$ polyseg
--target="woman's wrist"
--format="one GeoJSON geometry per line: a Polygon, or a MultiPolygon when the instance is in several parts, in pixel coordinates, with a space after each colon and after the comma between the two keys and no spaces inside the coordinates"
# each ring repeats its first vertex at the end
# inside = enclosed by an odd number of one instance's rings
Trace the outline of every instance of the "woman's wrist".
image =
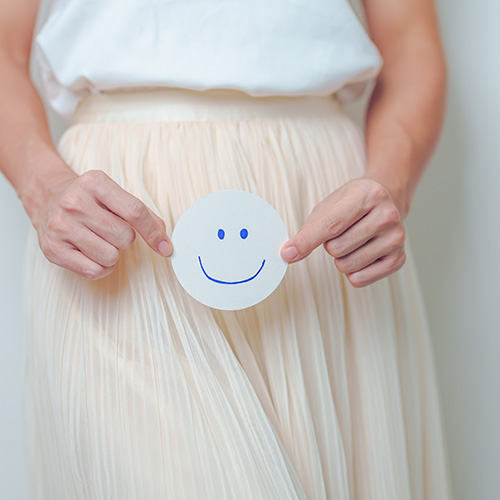
{"type": "Polygon", "coordinates": [[[56,151],[48,147],[46,148],[41,148],[27,157],[27,164],[24,169],[26,173],[19,185],[14,186],[17,194],[26,212],[34,224],[40,210],[48,196],[50,191],[50,186],[59,181],[77,175],[62,159],[56,151]]]}
{"type": "Polygon", "coordinates": [[[411,194],[407,183],[389,177],[385,175],[367,171],[362,178],[374,180],[378,182],[388,189],[394,202],[400,213],[402,220],[405,220],[410,210],[411,202],[411,194]]]}
{"type": "Polygon", "coordinates": [[[376,129],[369,127],[367,134],[367,166],[363,177],[376,180],[388,189],[400,213],[403,220],[408,216],[412,197],[422,171],[421,159],[411,137],[395,119],[390,125],[386,125],[385,130],[376,129]]]}

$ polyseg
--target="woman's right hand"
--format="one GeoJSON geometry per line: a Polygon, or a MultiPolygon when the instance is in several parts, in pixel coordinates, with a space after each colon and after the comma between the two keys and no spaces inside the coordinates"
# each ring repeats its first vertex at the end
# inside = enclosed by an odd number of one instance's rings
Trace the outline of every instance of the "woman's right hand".
{"type": "Polygon", "coordinates": [[[39,245],[45,256],[49,261],[74,272],[90,280],[95,280],[110,274],[118,262],[119,251],[128,247],[134,242],[137,231],[151,248],[164,257],[168,257],[172,251],[171,243],[166,234],[165,222],[140,200],[119,186],[114,180],[101,170],[90,170],[79,175],[69,168],[59,172],[44,183],[36,209],[28,213],[38,234],[39,245]]]}
{"type": "Polygon", "coordinates": [[[136,230],[153,250],[166,257],[171,254],[163,220],[155,214],[140,200],[123,189],[102,170],[90,170],[78,176],[60,157],[51,138],[44,106],[30,75],[30,54],[38,10],[38,1],[25,0],[21,1],[0,0],[0,66],[2,70],[0,81],[0,91],[2,111],[0,122],[0,169],[17,193],[38,234],[39,245],[48,260],[91,280],[99,279],[111,273],[118,260],[119,251],[133,244],[136,230]]]}

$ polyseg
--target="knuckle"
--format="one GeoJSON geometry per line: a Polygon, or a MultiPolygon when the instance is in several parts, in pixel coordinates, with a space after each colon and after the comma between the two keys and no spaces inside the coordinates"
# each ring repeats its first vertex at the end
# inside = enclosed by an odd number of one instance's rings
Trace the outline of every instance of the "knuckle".
{"type": "Polygon", "coordinates": [[[394,247],[399,248],[404,246],[406,238],[406,233],[404,229],[400,226],[393,232],[392,239],[392,243],[394,247]]]}
{"type": "Polygon", "coordinates": [[[337,264],[341,267],[337,266],[340,271],[346,274],[351,273],[365,265],[366,255],[362,252],[357,251],[352,255],[348,255],[339,259],[336,259],[337,264]]]}
{"type": "Polygon", "coordinates": [[[80,175],[80,182],[88,186],[92,186],[102,181],[106,175],[102,170],[96,169],[92,169],[86,171],[80,175]]]}
{"type": "Polygon", "coordinates": [[[382,200],[386,198],[388,194],[386,188],[381,184],[379,182],[373,181],[370,186],[368,190],[366,195],[365,200],[370,202],[374,202],[382,200]]]}
{"type": "Polygon", "coordinates": [[[61,198],[59,202],[59,206],[64,210],[69,211],[81,211],[83,208],[83,201],[81,196],[75,191],[71,191],[64,194],[61,198]]]}
{"type": "Polygon", "coordinates": [[[332,235],[341,233],[342,223],[342,219],[336,215],[331,214],[333,215],[327,215],[324,219],[323,221],[324,227],[328,234],[332,235]]]}
{"type": "Polygon", "coordinates": [[[128,203],[127,209],[128,209],[129,216],[132,220],[136,221],[140,219],[143,215],[145,211],[145,207],[142,202],[138,199],[134,199],[128,203]]]}
{"type": "Polygon", "coordinates": [[[406,254],[405,252],[401,252],[401,254],[397,257],[396,262],[396,270],[399,270],[405,264],[407,259],[406,254]]]}
{"type": "Polygon", "coordinates": [[[385,260],[386,264],[385,268],[386,270],[385,274],[389,275],[394,273],[400,269],[404,264],[406,260],[406,256],[403,250],[400,252],[395,252],[389,255],[385,260]]]}
{"type": "Polygon", "coordinates": [[[102,263],[105,267],[109,267],[113,266],[118,262],[119,256],[119,251],[118,249],[113,247],[105,252],[102,256],[102,263]]]}
{"type": "Polygon", "coordinates": [[[382,217],[382,221],[387,224],[398,223],[400,222],[400,215],[399,211],[396,206],[392,203],[389,203],[384,209],[384,211],[382,217]]]}
{"type": "Polygon", "coordinates": [[[62,232],[64,230],[65,224],[64,219],[61,214],[57,213],[54,213],[49,219],[47,223],[47,229],[49,232],[58,233],[62,232]]]}
{"type": "Polygon", "coordinates": [[[333,240],[328,240],[328,241],[324,243],[324,247],[328,254],[333,257],[340,257],[341,250],[340,245],[337,241],[333,240]]]}
{"type": "Polygon", "coordinates": [[[342,273],[347,273],[349,269],[350,265],[350,263],[348,259],[344,259],[340,258],[341,259],[336,258],[338,259],[335,259],[335,264],[338,270],[342,273]]]}
{"type": "Polygon", "coordinates": [[[55,253],[53,247],[53,245],[49,239],[45,239],[40,242],[40,247],[43,253],[47,259],[51,262],[53,262],[53,257],[54,259],[55,253]]]}
{"type": "Polygon", "coordinates": [[[119,244],[121,249],[127,248],[132,245],[133,242],[135,241],[136,235],[135,231],[131,228],[129,227],[128,229],[123,231],[120,236],[119,238],[120,242],[119,244]]]}

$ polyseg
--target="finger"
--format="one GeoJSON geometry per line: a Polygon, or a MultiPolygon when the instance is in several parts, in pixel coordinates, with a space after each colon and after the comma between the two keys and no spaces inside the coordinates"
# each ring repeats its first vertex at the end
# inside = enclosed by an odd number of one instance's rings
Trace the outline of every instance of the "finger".
{"type": "Polygon", "coordinates": [[[49,261],[57,265],[75,273],[87,279],[93,280],[101,278],[109,274],[114,270],[111,266],[106,268],[98,264],[87,257],[81,252],[69,243],[64,243],[56,249],[58,250],[47,250],[47,245],[44,246],[44,254],[49,261]]]}
{"type": "Polygon", "coordinates": [[[339,236],[329,240],[324,243],[324,248],[332,257],[339,258],[348,254],[354,251],[376,236],[382,233],[383,231],[400,224],[400,215],[396,207],[392,204],[386,204],[377,206],[363,217],[356,222],[339,236]]]}
{"type": "Polygon", "coordinates": [[[395,252],[404,252],[404,231],[402,237],[399,231],[395,232],[388,232],[373,238],[356,250],[340,258],[335,258],[335,264],[338,270],[343,273],[353,273],[367,266],[380,258],[395,252]]]}
{"type": "Polygon", "coordinates": [[[125,190],[110,177],[105,174],[108,181],[94,183],[92,192],[95,194],[96,199],[108,209],[127,222],[136,230],[150,247],[155,251],[164,256],[169,256],[172,251],[172,246],[170,241],[166,234],[164,221],[150,210],[142,201],[125,190]]]}
{"type": "Polygon", "coordinates": [[[104,267],[112,267],[117,263],[119,256],[119,250],[96,234],[84,226],[76,225],[69,236],[64,241],[72,244],[87,257],[96,263],[104,267]]]}
{"type": "Polygon", "coordinates": [[[135,240],[136,234],[132,226],[112,212],[101,207],[100,205],[95,204],[89,208],[84,219],[82,221],[85,226],[110,244],[119,249],[124,249],[129,247],[135,240]]]}
{"type": "Polygon", "coordinates": [[[358,288],[367,286],[396,272],[406,263],[406,255],[404,252],[398,255],[392,254],[376,261],[370,265],[354,273],[345,275],[354,287],[358,288]]]}
{"type": "Polygon", "coordinates": [[[292,262],[296,262],[304,258],[312,252],[318,246],[328,240],[340,235],[369,211],[369,208],[356,201],[351,200],[347,201],[342,200],[334,204],[327,197],[323,202],[316,206],[300,230],[290,239],[284,244],[281,250],[281,256],[285,261],[292,262]]]}

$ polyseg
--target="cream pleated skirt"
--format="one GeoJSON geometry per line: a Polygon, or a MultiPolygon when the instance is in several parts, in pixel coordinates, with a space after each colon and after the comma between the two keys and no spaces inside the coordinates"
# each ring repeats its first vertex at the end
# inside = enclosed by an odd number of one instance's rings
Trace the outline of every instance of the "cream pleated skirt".
{"type": "MultiPolygon", "coordinates": [[[[170,262],[150,249],[140,236],[122,254],[114,272],[93,282],[48,261],[39,248],[36,233],[31,227],[25,254],[26,369],[25,432],[33,499],[234,500],[355,500],[447,500],[450,495],[435,373],[425,313],[408,239],[406,263],[398,272],[367,287],[354,289],[321,246],[300,263],[291,264],[280,286],[264,302],[240,311],[219,311],[198,303],[179,285],[170,262]]],[[[77,174],[99,168],[164,219],[169,236],[183,211],[198,198],[220,189],[250,190],[267,201],[280,213],[291,236],[300,228],[314,206],[334,190],[365,171],[364,134],[333,97],[252,97],[237,91],[216,90],[200,92],[177,89],[122,91],[87,96],[79,105],[74,121],[58,142],[58,152],[77,174]]]]}

